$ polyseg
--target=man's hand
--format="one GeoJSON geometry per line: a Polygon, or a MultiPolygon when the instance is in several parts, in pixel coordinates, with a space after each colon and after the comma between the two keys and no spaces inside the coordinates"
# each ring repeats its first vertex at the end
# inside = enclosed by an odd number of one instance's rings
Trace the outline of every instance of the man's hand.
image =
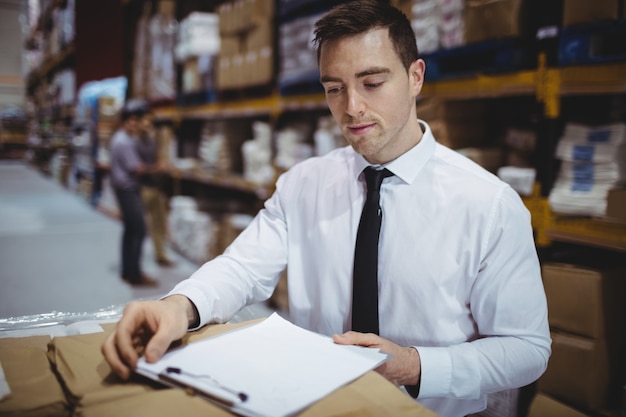
{"type": "Polygon", "coordinates": [[[171,343],[183,337],[189,327],[197,318],[197,313],[191,301],[184,296],[174,295],[158,301],[131,302],[125,307],[124,312],[113,333],[109,335],[102,346],[102,353],[114,372],[123,379],[128,379],[140,356],[145,355],[147,362],[157,362],[167,350],[171,343]]]}
{"type": "Polygon", "coordinates": [[[412,347],[403,347],[372,333],[367,334],[350,331],[340,335],[333,335],[333,341],[338,344],[363,346],[366,347],[379,348],[381,352],[389,354],[393,356],[392,358],[374,370],[396,385],[416,385],[420,379],[421,367],[420,358],[417,350],[412,347]]]}

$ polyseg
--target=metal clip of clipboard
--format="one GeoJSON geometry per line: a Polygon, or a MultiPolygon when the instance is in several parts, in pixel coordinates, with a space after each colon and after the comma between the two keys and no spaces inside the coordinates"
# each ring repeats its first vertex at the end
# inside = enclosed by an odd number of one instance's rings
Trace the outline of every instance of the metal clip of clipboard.
{"type": "Polygon", "coordinates": [[[162,372],[158,374],[158,379],[167,384],[184,390],[187,392],[226,407],[231,408],[248,400],[248,395],[244,393],[225,386],[220,383],[214,378],[209,375],[202,375],[191,373],[175,367],[168,367],[162,372]],[[174,377],[176,375],[186,376],[195,379],[205,379],[211,382],[216,388],[233,396],[233,400],[219,395],[183,381],[184,380],[174,377]]]}

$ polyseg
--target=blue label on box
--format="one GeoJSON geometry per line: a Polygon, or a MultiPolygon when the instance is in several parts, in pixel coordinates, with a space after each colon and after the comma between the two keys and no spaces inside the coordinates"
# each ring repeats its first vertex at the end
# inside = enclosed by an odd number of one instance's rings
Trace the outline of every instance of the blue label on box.
{"type": "Polygon", "coordinates": [[[575,163],[572,168],[573,172],[574,182],[593,182],[594,176],[594,165],[589,163],[575,163]]]}
{"type": "Polygon", "coordinates": [[[575,145],[573,149],[572,156],[575,161],[589,161],[593,160],[595,149],[594,145],[575,145]]]}
{"type": "Polygon", "coordinates": [[[574,182],[571,187],[571,191],[584,192],[588,192],[592,189],[593,185],[593,182],[574,182]]]}
{"type": "Polygon", "coordinates": [[[589,142],[594,143],[604,143],[608,142],[611,136],[611,131],[609,130],[594,130],[590,131],[587,138],[589,142]]]}

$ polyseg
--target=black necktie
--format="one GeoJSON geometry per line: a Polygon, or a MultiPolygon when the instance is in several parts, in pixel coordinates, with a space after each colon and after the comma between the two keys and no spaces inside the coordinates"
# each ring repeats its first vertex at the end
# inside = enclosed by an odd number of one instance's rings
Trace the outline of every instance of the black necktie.
{"type": "Polygon", "coordinates": [[[377,277],[378,259],[378,244],[382,215],[379,204],[380,188],[383,178],[394,175],[386,169],[378,170],[370,166],[365,168],[364,172],[367,185],[367,198],[362,213],[357,234],[353,275],[352,327],[354,331],[379,334],[378,303],[378,281],[377,277]]]}

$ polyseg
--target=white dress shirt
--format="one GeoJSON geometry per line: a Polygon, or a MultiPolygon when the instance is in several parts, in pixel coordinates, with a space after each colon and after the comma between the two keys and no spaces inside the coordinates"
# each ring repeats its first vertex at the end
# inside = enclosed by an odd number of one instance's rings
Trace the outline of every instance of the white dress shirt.
{"type": "MultiPolygon", "coordinates": [[[[496,177],[468,159],[436,142],[427,124],[420,120],[424,133],[420,144],[385,166],[396,175],[384,179],[380,194],[383,217],[380,238],[378,275],[380,335],[400,345],[417,347],[422,363],[421,386],[418,401],[443,417],[464,416],[485,408],[487,393],[524,386],[538,378],[544,372],[550,353],[550,339],[545,295],[528,212],[517,193],[496,177]]],[[[356,234],[366,193],[362,171],[369,163],[348,146],[321,157],[311,158],[295,166],[279,178],[275,192],[249,226],[222,255],[205,264],[187,280],[178,284],[171,292],[187,296],[197,306],[202,324],[226,321],[246,305],[267,299],[272,293],[282,270],[287,266],[290,320],[299,326],[327,335],[350,331],[353,263],[356,234]]]]}

